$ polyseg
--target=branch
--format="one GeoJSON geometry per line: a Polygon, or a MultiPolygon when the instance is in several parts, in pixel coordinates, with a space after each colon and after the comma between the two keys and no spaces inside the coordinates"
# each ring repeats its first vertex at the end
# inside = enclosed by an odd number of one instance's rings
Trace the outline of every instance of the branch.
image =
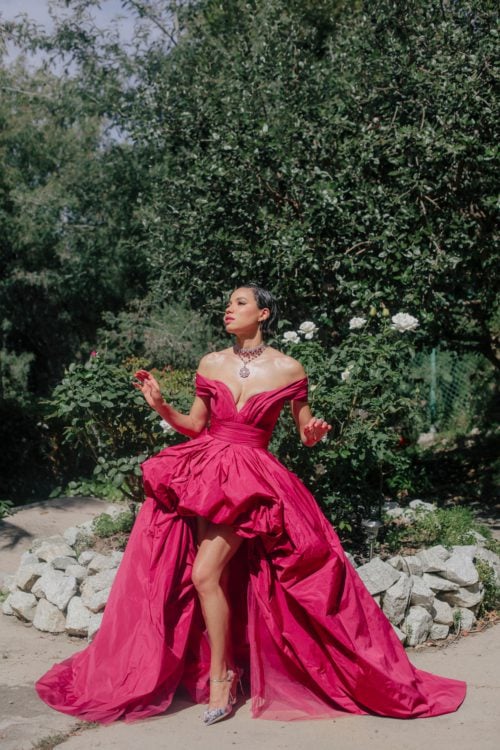
{"type": "MultiPolygon", "coordinates": [[[[344,254],[347,254],[356,248],[364,245],[368,245],[372,244],[371,241],[361,241],[348,248],[344,251],[344,254]]],[[[358,251],[357,255],[358,254],[365,251],[367,249],[365,248],[362,250],[358,251]]]]}
{"type": "Polygon", "coordinates": [[[144,15],[154,24],[167,36],[174,46],[177,46],[177,42],[171,33],[166,27],[158,18],[158,17],[151,12],[151,9],[146,7],[139,2],[135,0],[128,0],[129,4],[138,11],[139,15],[144,15]]]}
{"type": "Polygon", "coordinates": [[[50,95],[44,94],[25,90],[3,85],[0,86],[0,90],[7,91],[13,93],[42,98],[51,100],[54,98],[50,95]]]}

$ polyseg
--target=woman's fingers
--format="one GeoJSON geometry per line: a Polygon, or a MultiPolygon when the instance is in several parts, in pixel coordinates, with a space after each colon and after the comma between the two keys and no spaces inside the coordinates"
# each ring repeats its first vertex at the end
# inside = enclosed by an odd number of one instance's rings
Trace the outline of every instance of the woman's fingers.
{"type": "Polygon", "coordinates": [[[307,437],[312,439],[318,441],[331,429],[331,425],[330,425],[324,420],[320,418],[311,418],[311,419],[304,429],[307,437]]]}

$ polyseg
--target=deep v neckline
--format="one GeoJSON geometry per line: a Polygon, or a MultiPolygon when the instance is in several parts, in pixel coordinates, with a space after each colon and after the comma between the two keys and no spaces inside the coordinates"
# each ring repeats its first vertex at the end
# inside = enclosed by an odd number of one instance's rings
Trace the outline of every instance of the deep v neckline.
{"type": "Polygon", "coordinates": [[[233,392],[225,382],[218,379],[208,378],[196,372],[196,376],[202,378],[207,381],[221,384],[226,390],[229,395],[234,410],[237,415],[241,414],[247,405],[251,401],[257,397],[264,394],[268,394],[283,390],[306,380],[307,380],[307,376],[296,380],[284,386],[280,386],[276,388],[264,390],[250,396],[244,404],[242,408],[238,410],[236,401],[235,400],[233,392]]]}

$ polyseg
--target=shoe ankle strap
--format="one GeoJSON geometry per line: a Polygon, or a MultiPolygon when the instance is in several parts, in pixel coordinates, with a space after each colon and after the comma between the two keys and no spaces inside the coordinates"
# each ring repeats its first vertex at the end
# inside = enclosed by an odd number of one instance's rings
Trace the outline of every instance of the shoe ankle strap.
{"type": "Polygon", "coordinates": [[[210,682],[218,683],[231,682],[234,678],[234,673],[232,670],[228,670],[226,674],[226,677],[220,679],[216,678],[210,678],[210,682]]]}

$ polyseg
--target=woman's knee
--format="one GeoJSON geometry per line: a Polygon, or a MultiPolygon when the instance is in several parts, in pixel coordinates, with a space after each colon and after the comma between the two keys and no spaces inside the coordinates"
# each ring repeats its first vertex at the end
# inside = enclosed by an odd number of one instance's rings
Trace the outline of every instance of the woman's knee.
{"type": "Polygon", "coordinates": [[[195,561],[193,567],[191,579],[195,587],[199,594],[204,594],[209,593],[219,586],[220,572],[202,561],[195,561]]]}

